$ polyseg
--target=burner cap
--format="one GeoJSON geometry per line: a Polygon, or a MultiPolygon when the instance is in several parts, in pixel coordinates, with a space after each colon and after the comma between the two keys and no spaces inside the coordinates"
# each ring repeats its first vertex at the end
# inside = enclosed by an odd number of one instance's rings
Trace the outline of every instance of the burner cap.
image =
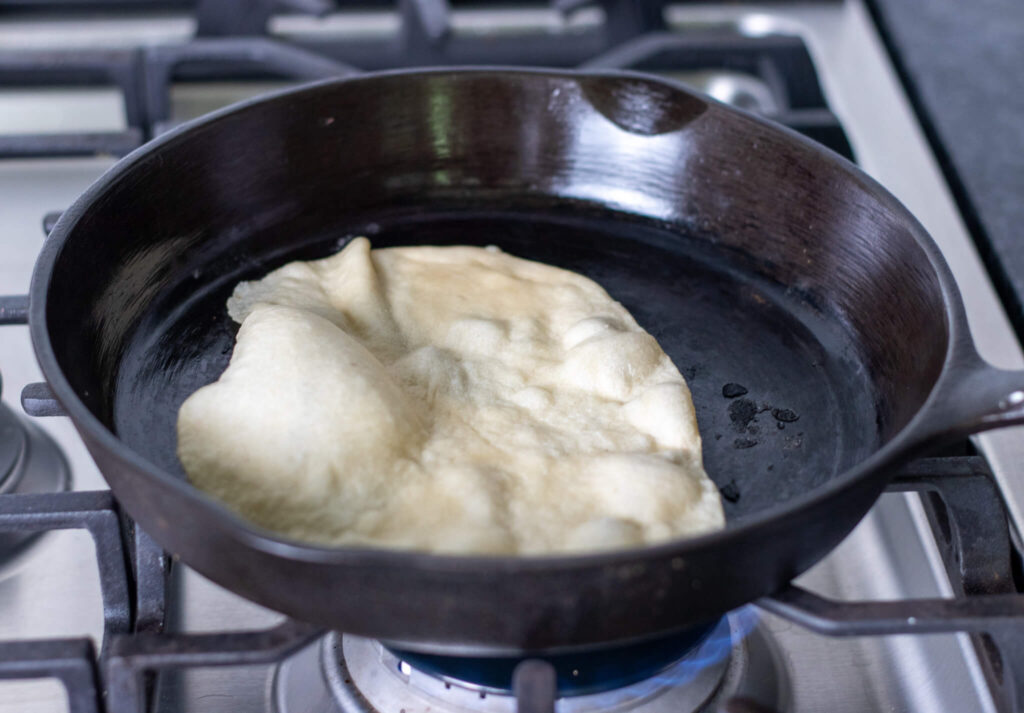
{"type": "Polygon", "coordinates": [[[15,414],[4,406],[0,408],[0,493],[6,493],[11,491],[17,478],[18,467],[28,446],[28,438],[23,425],[15,414]]]}
{"type": "MultiPolygon", "coordinates": [[[[68,466],[58,445],[40,428],[14,412],[4,404],[0,403],[0,494],[54,493],[67,490],[71,482],[68,466]]],[[[38,533],[8,532],[0,531],[0,564],[5,564],[38,538],[38,533]]]]}

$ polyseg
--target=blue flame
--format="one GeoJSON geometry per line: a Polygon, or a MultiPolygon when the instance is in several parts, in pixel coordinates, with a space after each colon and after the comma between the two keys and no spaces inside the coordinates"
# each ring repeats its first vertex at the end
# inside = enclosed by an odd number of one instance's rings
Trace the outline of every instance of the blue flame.
{"type": "Polygon", "coordinates": [[[684,658],[650,680],[661,687],[686,685],[705,669],[718,664],[728,658],[733,650],[756,626],[759,620],[758,610],[750,604],[727,614],[708,635],[706,639],[684,658]]]}
{"type": "Polygon", "coordinates": [[[596,694],[602,698],[602,706],[613,707],[625,702],[645,699],[665,689],[685,686],[695,680],[699,674],[709,668],[723,664],[735,649],[756,627],[760,617],[757,609],[750,604],[731,612],[725,616],[712,628],[703,641],[688,654],[659,673],[638,683],[619,689],[596,694]]]}

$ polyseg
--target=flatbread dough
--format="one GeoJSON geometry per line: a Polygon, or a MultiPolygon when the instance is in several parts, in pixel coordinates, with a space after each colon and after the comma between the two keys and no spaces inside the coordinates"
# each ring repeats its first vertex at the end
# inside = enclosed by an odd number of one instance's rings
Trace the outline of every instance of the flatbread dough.
{"type": "Polygon", "coordinates": [[[260,525],[296,539],[327,545],[373,545],[448,553],[537,554],[626,547],[715,530],[725,524],[718,491],[702,468],[701,444],[689,391],[680,373],[650,335],[596,283],[576,273],[513,257],[491,247],[408,247],[374,250],[360,237],[329,259],[288,264],[258,281],[240,283],[227,303],[230,316],[241,324],[230,364],[218,381],[195,392],[180,408],[177,452],[192,482],[260,525]]]}

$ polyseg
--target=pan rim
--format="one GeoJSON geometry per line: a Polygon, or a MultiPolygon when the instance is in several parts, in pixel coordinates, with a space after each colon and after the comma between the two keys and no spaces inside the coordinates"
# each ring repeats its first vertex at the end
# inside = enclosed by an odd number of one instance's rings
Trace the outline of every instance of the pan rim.
{"type": "Polygon", "coordinates": [[[935,242],[920,223],[887,189],[846,159],[790,129],[740,109],[726,105],[667,78],[630,70],[535,68],[492,66],[463,66],[387,70],[319,80],[260,95],[184,123],[132,151],[102,174],[61,216],[45,242],[36,261],[30,285],[29,328],[35,353],[46,381],[80,432],[129,466],[175,490],[216,515],[218,527],[246,545],[278,558],[327,565],[389,560],[391,564],[419,570],[474,572],[481,575],[504,570],[536,572],[613,566],[645,560],[686,557],[688,553],[749,535],[771,522],[834,497],[867,477],[882,478],[881,469],[905,456],[924,414],[951,370],[957,344],[968,331],[964,306],[950,269],[935,242]],[[193,131],[258,105],[322,89],[398,76],[454,75],[484,74],[532,76],[570,80],[588,76],[659,83],[684,96],[707,102],[723,113],[741,117],[801,145],[804,149],[838,165],[847,179],[876,198],[900,218],[929,261],[942,293],[948,336],[942,368],[926,398],[913,417],[894,437],[855,466],[840,472],[818,487],[748,516],[743,522],[709,533],[625,549],[550,555],[457,555],[369,546],[326,546],[294,540],[250,522],[217,499],[155,465],[126,444],[86,407],[66,378],[52,346],[47,319],[47,298],[55,265],[79,221],[111,187],[157,150],[188,137],[193,131]]]}

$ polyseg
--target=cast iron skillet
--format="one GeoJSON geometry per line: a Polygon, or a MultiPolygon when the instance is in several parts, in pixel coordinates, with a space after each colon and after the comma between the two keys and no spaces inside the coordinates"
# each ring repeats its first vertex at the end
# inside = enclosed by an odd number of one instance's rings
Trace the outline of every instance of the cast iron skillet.
{"type": "Polygon", "coordinates": [[[640,75],[484,70],[389,72],[318,84],[241,105],[179,129],[136,151],[101,178],[59,219],[38,262],[31,285],[30,328],[42,369],[121,503],[146,531],[189,566],[238,594],[299,619],[424,650],[539,651],[636,639],[702,622],[783,586],[827,553],[849,532],[880,494],[892,465],[944,439],[1024,420],[1024,374],[996,371],[975,355],[953,277],[926,232],[893,197],[849,163],[788,131],[664,81],[640,75]],[[375,245],[495,243],[511,253],[583,272],[598,281],[654,334],[690,381],[703,436],[707,470],[728,495],[726,531],[642,549],[569,557],[456,557],[360,548],[326,549],[291,542],[248,524],[188,484],[175,455],[175,418],[181,400],[226,368],[235,329],[223,307],[233,285],[291,260],[330,255],[351,235],[368,234],[375,245]],[[749,389],[747,395],[726,400],[721,388],[732,381],[749,389]]]}

